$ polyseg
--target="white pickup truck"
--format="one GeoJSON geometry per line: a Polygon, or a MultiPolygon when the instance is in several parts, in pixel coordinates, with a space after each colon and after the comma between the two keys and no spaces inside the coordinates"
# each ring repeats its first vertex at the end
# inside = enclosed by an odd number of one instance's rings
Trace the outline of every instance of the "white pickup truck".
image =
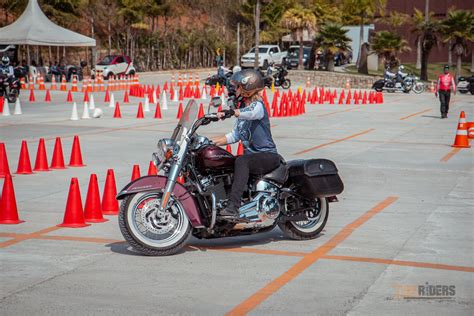
{"type": "MultiPolygon", "coordinates": [[[[258,45],[259,63],[259,67],[260,67],[266,70],[272,61],[275,65],[282,65],[283,59],[287,57],[287,51],[281,52],[278,45],[258,45]]],[[[254,47],[241,57],[241,68],[247,68],[254,67],[255,55],[255,47],[254,47]]]]}

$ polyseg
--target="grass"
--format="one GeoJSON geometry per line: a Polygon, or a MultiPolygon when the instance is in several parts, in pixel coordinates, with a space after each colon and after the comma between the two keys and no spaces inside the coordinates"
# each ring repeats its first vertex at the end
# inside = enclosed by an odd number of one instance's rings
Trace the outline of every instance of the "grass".
{"type": "MultiPolygon", "coordinates": [[[[429,63],[428,66],[428,77],[429,81],[436,80],[441,72],[442,73],[445,63],[429,63]]],[[[413,63],[403,63],[406,69],[410,73],[414,73],[418,78],[420,74],[420,70],[416,69],[415,64],[413,63]]],[[[462,70],[461,74],[465,76],[471,75],[470,69],[471,67],[471,63],[462,63],[462,70]]],[[[383,65],[379,65],[379,71],[369,71],[369,75],[379,76],[383,76],[383,65]]],[[[356,74],[358,73],[355,65],[350,65],[345,68],[347,73],[356,74]]],[[[452,65],[451,68],[451,73],[454,74],[456,65],[452,65]]]]}

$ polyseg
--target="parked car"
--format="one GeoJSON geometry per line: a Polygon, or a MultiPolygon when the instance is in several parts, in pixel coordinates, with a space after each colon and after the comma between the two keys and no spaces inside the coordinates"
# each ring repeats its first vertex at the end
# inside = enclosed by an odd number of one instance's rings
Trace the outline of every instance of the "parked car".
{"type": "MultiPolygon", "coordinates": [[[[293,45],[295,46],[290,46],[288,52],[287,61],[289,68],[289,69],[294,68],[298,68],[299,60],[299,46],[297,45],[293,45]]],[[[303,64],[305,69],[308,69],[309,59],[311,51],[311,47],[304,46],[303,49],[303,64]]]]}
{"type": "Polygon", "coordinates": [[[467,77],[461,76],[463,77],[459,77],[458,81],[457,90],[462,94],[469,92],[473,95],[474,95],[474,76],[467,77]]]}
{"type": "Polygon", "coordinates": [[[92,76],[95,77],[96,72],[101,72],[104,79],[108,80],[110,76],[119,75],[133,75],[136,71],[131,60],[129,56],[121,55],[106,55],[101,61],[97,63],[95,69],[92,70],[92,76]]]}
{"type": "MultiPolygon", "coordinates": [[[[279,45],[258,45],[259,62],[258,64],[260,68],[266,70],[271,63],[278,65],[282,64],[287,55],[287,51],[281,52],[279,45]]],[[[241,57],[241,68],[249,68],[254,67],[255,57],[255,47],[254,47],[241,57]]]]}

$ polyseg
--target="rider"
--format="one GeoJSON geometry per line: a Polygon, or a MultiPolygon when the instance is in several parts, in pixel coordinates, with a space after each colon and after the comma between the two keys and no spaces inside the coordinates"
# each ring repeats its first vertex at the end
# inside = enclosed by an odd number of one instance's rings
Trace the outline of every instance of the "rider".
{"type": "Polygon", "coordinates": [[[0,72],[8,76],[8,81],[11,81],[14,77],[14,70],[12,66],[10,64],[10,60],[8,56],[4,55],[2,58],[2,61],[0,65],[0,72]]]}
{"type": "Polygon", "coordinates": [[[270,127],[269,115],[265,107],[259,92],[264,89],[264,82],[259,72],[252,69],[246,69],[233,74],[231,78],[231,84],[235,86],[235,96],[241,101],[238,109],[225,110],[216,114],[221,118],[228,114],[234,115],[237,119],[233,131],[227,134],[213,138],[213,142],[219,146],[234,143],[241,141],[244,147],[244,155],[238,157],[235,161],[234,179],[231,190],[229,202],[226,208],[220,212],[220,216],[231,219],[238,219],[242,196],[250,174],[265,174],[277,168],[280,164],[281,158],[277,151],[276,146],[273,140],[270,127]]]}
{"type": "Polygon", "coordinates": [[[405,68],[404,65],[400,65],[397,72],[396,77],[396,81],[402,83],[403,85],[403,78],[407,76],[409,74],[404,72],[405,68]]]}
{"type": "Polygon", "coordinates": [[[449,105],[451,92],[451,88],[456,95],[456,87],[455,83],[454,78],[449,72],[449,65],[445,65],[444,70],[444,74],[441,74],[438,79],[436,86],[435,95],[437,98],[439,93],[441,118],[446,118],[449,110],[449,105]]]}

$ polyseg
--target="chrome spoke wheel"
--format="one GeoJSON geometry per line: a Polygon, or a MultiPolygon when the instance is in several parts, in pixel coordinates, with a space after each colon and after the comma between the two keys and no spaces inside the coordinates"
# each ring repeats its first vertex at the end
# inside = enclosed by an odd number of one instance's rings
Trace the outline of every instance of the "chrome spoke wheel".
{"type": "Polygon", "coordinates": [[[321,199],[317,198],[311,208],[306,211],[306,215],[308,220],[304,221],[290,222],[294,227],[303,232],[312,232],[319,229],[323,223],[324,219],[326,218],[327,212],[327,203],[326,199],[321,199]]]}

